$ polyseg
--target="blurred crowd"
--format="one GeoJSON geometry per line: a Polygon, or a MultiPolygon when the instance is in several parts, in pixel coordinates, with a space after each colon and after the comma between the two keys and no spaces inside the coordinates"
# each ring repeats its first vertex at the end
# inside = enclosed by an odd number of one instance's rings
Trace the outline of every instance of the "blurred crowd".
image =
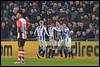
{"type": "Polygon", "coordinates": [[[31,28],[29,28],[28,32],[27,30],[28,39],[33,39],[35,38],[34,33],[35,28],[39,25],[39,20],[43,19],[42,20],[46,23],[44,24],[48,27],[49,24],[52,23],[56,23],[54,22],[59,21],[61,23],[65,23],[67,24],[69,28],[73,28],[74,34],[72,35],[72,39],[79,40],[95,39],[99,40],[99,1],[1,1],[1,39],[15,39],[17,38],[16,23],[16,13],[20,10],[22,11],[24,19],[26,17],[30,18],[29,19],[28,21],[32,24],[31,28]]]}

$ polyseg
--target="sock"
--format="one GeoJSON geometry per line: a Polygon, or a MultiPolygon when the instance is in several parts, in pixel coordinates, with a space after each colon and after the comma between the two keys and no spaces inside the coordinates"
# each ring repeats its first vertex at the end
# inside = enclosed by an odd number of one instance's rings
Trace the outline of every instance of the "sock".
{"type": "Polygon", "coordinates": [[[42,56],[43,58],[46,52],[46,48],[43,48],[43,54],[42,56]]]}
{"type": "Polygon", "coordinates": [[[74,55],[71,49],[71,54],[73,59],[74,57],[74,55]]]}
{"type": "Polygon", "coordinates": [[[24,50],[22,50],[21,53],[21,61],[24,62],[24,50]]]}
{"type": "Polygon", "coordinates": [[[49,49],[49,56],[50,58],[51,54],[52,49],[49,49]]]}
{"type": "Polygon", "coordinates": [[[70,49],[68,53],[69,55],[70,58],[72,54],[72,51],[70,49]]]}
{"type": "Polygon", "coordinates": [[[44,55],[43,54],[43,48],[41,47],[40,46],[39,51],[40,56],[44,55]]]}
{"type": "Polygon", "coordinates": [[[65,49],[64,50],[65,59],[67,57],[68,51],[69,50],[65,49]]]}
{"type": "Polygon", "coordinates": [[[52,50],[51,56],[53,59],[55,52],[55,50],[52,50]]]}
{"type": "Polygon", "coordinates": [[[61,57],[63,57],[62,50],[60,54],[61,54],[61,57]]]}
{"type": "Polygon", "coordinates": [[[58,55],[62,53],[62,49],[60,48],[58,48],[58,55]]]}
{"type": "Polygon", "coordinates": [[[20,62],[21,58],[20,50],[18,50],[18,60],[16,61],[20,62]]]}
{"type": "Polygon", "coordinates": [[[60,56],[63,57],[62,50],[61,48],[60,52],[60,56]]]}
{"type": "Polygon", "coordinates": [[[39,55],[41,53],[42,49],[42,47],[39,47],[39,55]]]}

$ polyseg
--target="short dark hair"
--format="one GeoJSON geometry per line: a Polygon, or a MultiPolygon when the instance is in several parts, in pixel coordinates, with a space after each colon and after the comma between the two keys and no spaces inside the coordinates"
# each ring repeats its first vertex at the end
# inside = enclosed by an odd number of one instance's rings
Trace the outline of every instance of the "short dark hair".
{"type": "Polygon", "coordinates": [[[23,14],[21,10],[20,9],[17,13],[21,14],[22,17],[23,14]]]}

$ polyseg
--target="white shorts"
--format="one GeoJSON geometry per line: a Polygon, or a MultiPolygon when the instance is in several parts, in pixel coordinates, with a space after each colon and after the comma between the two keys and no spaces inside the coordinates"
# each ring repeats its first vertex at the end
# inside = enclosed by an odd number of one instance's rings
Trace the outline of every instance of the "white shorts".
{"type": "Polygon", "coordinates": [[[71,38],[67,38],[69,39],[64,39],[62,42],[62,44],[66,47],[71,47],[71,38]]]}
{"type": "Polygon", "coordinates": [[[56,42],[56,40],[54,40],[53,36],[50,36],[49,38],[49,42],[50,46],[54,46],[53,47],[57,45],[56,42]]]}
{"type": "Polygon", "coordinates": [[[58,43],[58,47],[61,46],[62,46],[62,44],[63,40],[59,40],[58,43]]]}
{"type": "Polygon", "coordinates": [[[50,46],[56,46],[56,41],[54,40],[50,40],[50,46]]]}
{"type": "Polygon", "coordinates": [[[46,40],[45,42],[45,38],[44,41],[41,37],[37,37],[39,38],[39,43],[41,47],[46,47],[47,45],[46,40]]]}

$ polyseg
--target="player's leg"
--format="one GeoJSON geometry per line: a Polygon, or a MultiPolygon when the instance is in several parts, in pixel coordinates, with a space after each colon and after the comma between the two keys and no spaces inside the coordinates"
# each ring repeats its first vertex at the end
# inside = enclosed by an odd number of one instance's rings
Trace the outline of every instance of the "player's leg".
{"type": "Polygon", "coordinates": [[[40,46],[39,50],[39,54],[37,54],[38,58],[40,58],[44,57],[45,59],[46,55],[46,41],[44,40],[39,40],[40,44],[39,48],[40,46]]]}
{"type": "Polygon", "coordinates": [[[72,54],[71,48],[72,47],[68,46],[68,57],[71,58],[72,54]]]}
{"type": "Polygon", "coordinates": [[[43,49],[43,56],[41,56],[45,58],[46,56],[46,47],[47,45],[45,40],[43,40],[43,45],[42,43],[43,49]]]}
{"type": "Polygon", "coordinates": [[[25,39],[22,39],[21,46],[21,53],[20,51],[21,57],[21,63],[24,63],[24,51],[25,39]]]}
{"type": "Polygon", "coordinates": [[[69,38],[68,43],[68,48],[69,58],[73,57],[73,54],[71,48],[71,38],[69,38]]]}
{"type": "Polygon", "coordinates": [[[51,52],[51,56],[53,59],[55,52],[55,46],[53,46],[51,52]]]}
{"type": "Polygon", "coordinates": [[[20,63],[21,61],[20,49],[22,48],[18,47],[18,58],[16,62],[14,63],[20,63]]]}
{"type": "Polygon", "coordinates": [[[39,47],[39,51],[37,55],[39,59],[42,55],[43,53],[43,45],[42,47],[43,41],[43,37],[42,36],[38,36],[39,47]]]}
{"type": "Polygon", "coordinates": [[[21,51],[20,43],[20,39],[18,39],[18,58],[16,62],[14,63],[20,63],[21,62],[21,58],[20,49],[21,51]]]}
{"type": "Polygon", "coordinates": [[[48,57],[50,58],[51,56],[52,49],[53,43],[53,42],[50,38],[50,44],[49,55],[48,57]]]}
{"type": "Polygon", "coordinates": [[[60,53],[61,58],[63,56],[62,53],[61,43],[60,39],[57,43],[58,43],[58,57],[60,53]]]}
{"type": "Polygon", "coordinates": [[[25,41],[23,41],[20,37],[18,40],[18,61],[17,59],[16,63],[22,63],[23,62],[24,64],[24,45],[25,41]]]}
{"type": "Polygon", "coordinates": [[[51,51],[51,57],[53,58],[55,54],[55,50],[56,42],[55,40],[52,40],[52,44],[51,51]]]}
{"type": "Polygon", "coordinates": [[[38,51],[39,50],[37,55],[41,55],[42,47],[42,37],[40,36],[38,36],[39,47],[38,51]]]}
{"type": "Polygon", "coordinates": [[[68,56],[68,40],[66,39],[64,39],[64,53],[66,59],[68,56]]]}
{"type": "Polygon", "coordinates": [[[48,57],[50,58],[51,56],[52,46],[50,46],[48,57]]]}
{"type": "Polygon", "coordinates": [[[42,47],[43,41],[41,40],[39,40],[39,48],[38,57],[39,57],[43,55],[43,45],[42,47]]]}

